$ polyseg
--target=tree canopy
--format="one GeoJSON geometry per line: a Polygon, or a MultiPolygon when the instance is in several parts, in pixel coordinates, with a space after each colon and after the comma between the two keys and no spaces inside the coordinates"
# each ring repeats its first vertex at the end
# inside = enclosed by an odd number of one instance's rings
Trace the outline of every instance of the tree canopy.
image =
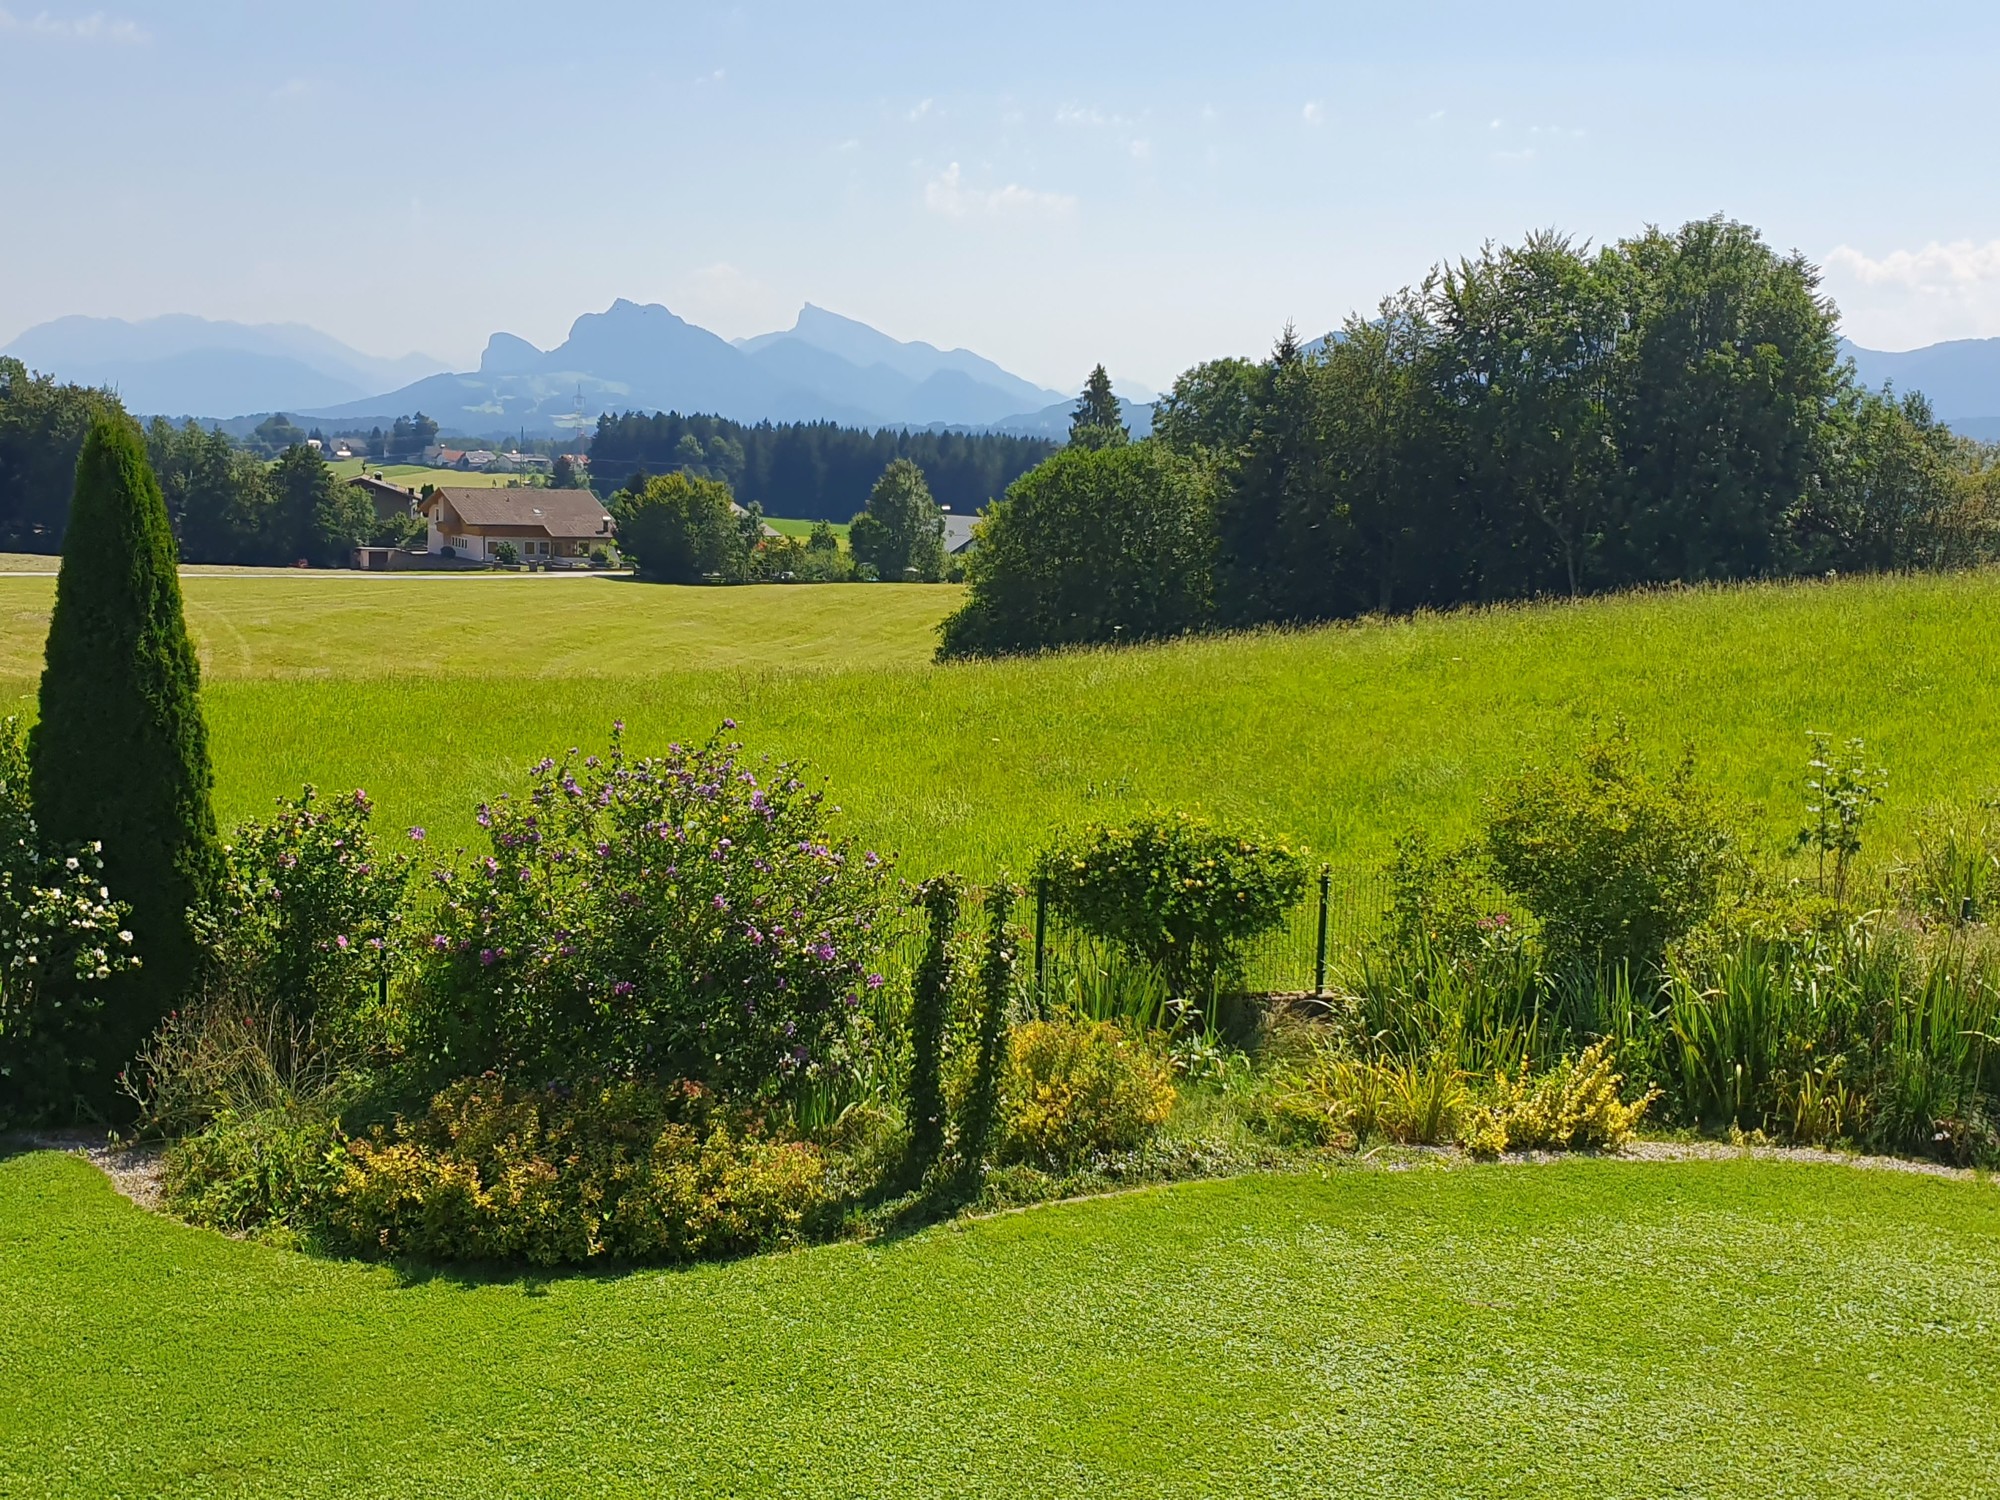
{"type": "Polygon", "coordinates": [[[896,459],[884,471],[870,493],[866,508],[854,517],[850,529],[850,548],[856,562],[873,568],[879,580],[938,582],[944,575],[944,514],[933,498],[920,468],[907,459],[896,459]]]}

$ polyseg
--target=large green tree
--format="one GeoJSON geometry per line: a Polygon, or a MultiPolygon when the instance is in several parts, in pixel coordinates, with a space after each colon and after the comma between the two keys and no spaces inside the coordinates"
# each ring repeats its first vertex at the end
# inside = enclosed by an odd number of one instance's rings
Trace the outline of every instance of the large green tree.
{"type": "Polygon", "coordinates": [[[174,542],[164,502],[136,426],[120,415],[94,420],[78,461],[73,501],[49,630],[36,725],[29,746],[34,812],[44,837],[53,847],[100,842],[107,882],[129,906],[141,968],[109,985],[86,1063],[95,1065],[82,1091],[100,1106],[110,1104],[116,1073],[161,1018],[184,998],[197,958],[187,914],[211,892],[219,857],[197,658],[184,624],[174,542]]]}
{"type": "Polygon", "coordinates": [[[944,514],[933,498],[922,470],[908,459],[897,459],[888,465],[870,493],[865,510],[853,517],[850,529],[850,549],[856,563],[873,567],[879,580],[937,582],[944,576],[944,514]]]}
{"type": "Polygon", "coordinates": [[[967,557],[968,601],[941,626],[940,657],[998,653],[1091,642],[1159,638],[1211,624],[1214,473],[1206,459],[1181,456],[1155,440],[1101,450],[1066,449],[1020,479],[984,514],[980,546],[967,557]]]}
{"type": "Polygon", "coordinates": [[[729,577],[735,555],[742,545],[742,534],[732,513],[732,494],[725,483],[680,472],[642,480],[635,476],[634,487],[620,492],[611,502],[621,552],[633,561],[640,576],[655,582],[696,583],[710,575],[729,577]]]}
{"type": "Polygon", "coordinates": [[[61,383],[46,375],[31,374],[19,360],[0,356],[0,550],[56,552],[62,544],[79,450],[94,417],[123,409],[109,392],[61,383]]]}
{"type": "Polygon", "coordinates": [[[225,433],[189,422],[177,428],[157,417],[147,430],[148,455],[166,502],[184,561],[225,564],[282,564],[296,559],[279,555],[268,464],[234,444],[225,433]]]}
{"type": "Polygon", "coordinates": [[[372,502],[355,486],[340,481],[317,451],[300,443],[287,449],[270,471],[272,562],[283,564],[303,559],[318,567],[345,565],[353,548],[368,541],[377,526],[372,502]]]}

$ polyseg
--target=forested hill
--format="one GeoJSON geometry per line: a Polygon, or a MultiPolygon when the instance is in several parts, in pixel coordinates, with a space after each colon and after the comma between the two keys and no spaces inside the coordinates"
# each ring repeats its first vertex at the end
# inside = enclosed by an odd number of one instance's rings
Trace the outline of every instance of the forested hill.
{"type": "Polygon", "coordinates": [[[1009,435],[852,428],[828,422],[744,425],[721,417],[669,413],[602,415],[590,448],[592,483],[605,495],[620,487],[635,473],[660,474],[676,471],[726,480],[740,503],[759,502],[769,515],[843,522],[861,510],[872,486],[893,459],[910,459],[922,469],[936,502],[958,513],[972,514],[1057,449],[1055,441],[1009,435]]]}

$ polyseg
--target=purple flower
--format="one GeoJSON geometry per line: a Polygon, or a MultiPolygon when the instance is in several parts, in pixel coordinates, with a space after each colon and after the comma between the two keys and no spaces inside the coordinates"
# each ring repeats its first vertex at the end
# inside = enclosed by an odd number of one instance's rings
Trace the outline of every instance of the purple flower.
{"type": "Polygon", "coordinates": [[[722,727],[727,730],[733,730],[737,728],[737,722],[732,718],[725,718],[722,722],[722,727]]]}
{"type": "Polygon", "coordinates": [[[836,956],[836,951],[831,944],[821,943],[814,951],[816,956],[823,962],[832,962],[836,956]]]}
{"type": "Polygon", "coordinates": [[[884,977],[878,973],[873,973],[867,976],[866,985],[871,990],[880,989],[884,983],[884,977]]]}
{"type": "Polygon", "coordinates": [[[613,985],[612,990],[614,997],[622,998],[633,993],[636,987],[632,982],[620,980],[613,985]]]}
{"type": "Polygon", "coordinates": [[[349,947],[349,940],[344,934],[335,936],[334,943],[337,949],[344,951],[349,947]]]}
{"type": "Polygon", "coordinates": [[[725,898],[718,893],[713,899],[712,905],[717,912],[725,912],[728,908],[728,904],[725,898]]]}
{"type": "Polygon", "coordinates": [[[445,934],[439,933],[432,937],[432,947],[438,951],[445,951],[451,946],[448,938],[445,934]]]}
{"type": "Polygon", "coordinates": [[[412,842],[423,842],[426,837],[426,830],[419,826],[409,828],[408,835],[412,842]]]}
{"type": "Polygon", "coordinates": [[[613,729],[613,734],[622,734],[625,728],[625,721],[620,719],[614,720],[613,729]]]}
{"type": "Polygon", "coordinates": [[[479,826],[483,828],[490,828],[492,824],[491,812],[487,806],[482,804],[477,811],[476,820],[479,826]]]}
{"type": "Polygon", "coordinates": [[[483,966],[491,966],[498,960],[499,954],[495,949],[487,948],[480,951],[480,961],[483,966]]]}
{"type": "Polygon", "coordinates": [[[352,800],[355,807],[361,809],[366,809],[369,805],[369,800],[364,790],[357,788],[352,795],[352,800]]]}

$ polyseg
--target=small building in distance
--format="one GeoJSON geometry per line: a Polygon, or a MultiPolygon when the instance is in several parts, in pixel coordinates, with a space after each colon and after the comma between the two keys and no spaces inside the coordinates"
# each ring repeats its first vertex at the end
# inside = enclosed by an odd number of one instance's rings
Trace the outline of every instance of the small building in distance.
{"type": "Polygon", "coordinates": [[[386,481],[379,472],[372,476],[365,474],[350,479],[348,483],[366,493],[374,504],[377,522],[386,522],[400,515],[415,514],[419,496],[417,490],[386,481]]]}
{"type": "Polygon", "coordinates": [[[944,549],[948,555],[963,555],[976,545],[977,539],[974,529],[980,517],[974,515],[961,515],[946,511],[944,515],[944,549]]]}
{"type": "Polygon", "coordinates": [[[581,489],[441,487],[434,489],[419,504],[428,525],[427,551],[437,555],[476,561],[494,561],[499,543],[512,543],[521,561],[561,567],[585,567],[594,548],[612,556],[616,542],[612,516],[592,492],[581,489]]]}

